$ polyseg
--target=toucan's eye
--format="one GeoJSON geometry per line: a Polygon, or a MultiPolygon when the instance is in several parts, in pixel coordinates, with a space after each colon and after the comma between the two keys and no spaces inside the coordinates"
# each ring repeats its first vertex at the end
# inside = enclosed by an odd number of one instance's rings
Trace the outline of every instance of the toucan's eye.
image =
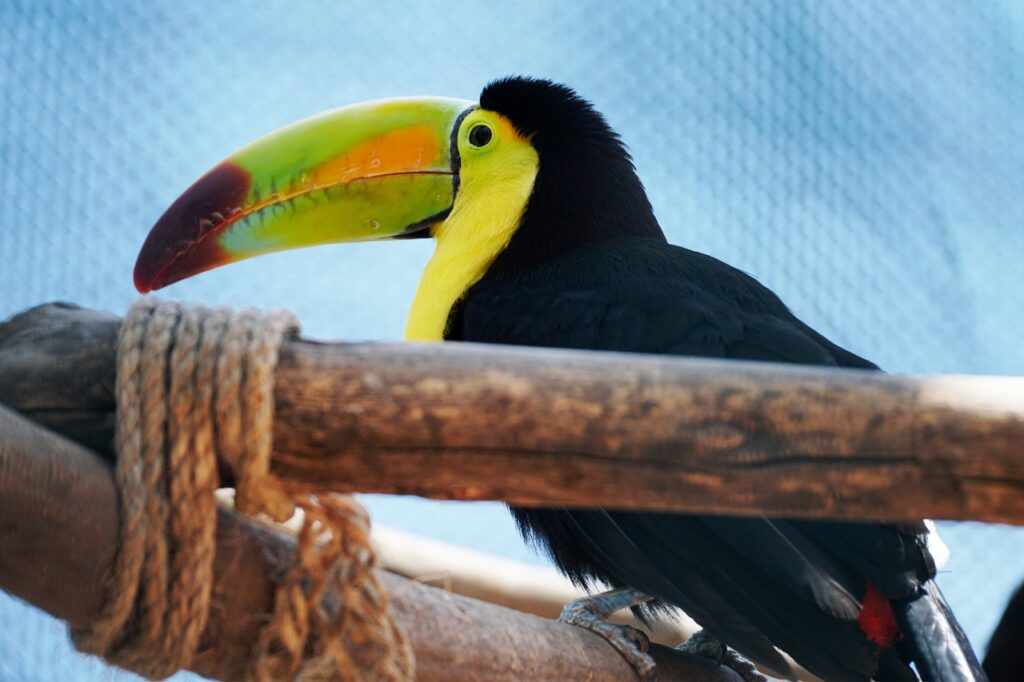
{"type": "Polygon", "coordinates": [[[489,126],[482,124],[478,124],[470,130],[468,137],[470,144],[476,147],[483,147],[492,139],[493,135],[491,128],[489,126]]]}

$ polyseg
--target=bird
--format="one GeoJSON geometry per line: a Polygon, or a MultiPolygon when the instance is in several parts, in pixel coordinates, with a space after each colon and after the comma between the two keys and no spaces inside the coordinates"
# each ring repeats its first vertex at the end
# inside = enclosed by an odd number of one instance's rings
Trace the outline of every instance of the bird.
{"type": "Polygon", "coordinates": [[[1024,583],[1021,583],[1011,597],[989,641],[983,664],[984,669],[992,680],[1017,680],[1024,679],[1024,652],[1019,644],[1024,640],[1024,583]]]}
{"type": "MultiPolygon", "coordinates": [[[[476,101],[441,98],[402,98],[351,105],[295,123],[247,146],[201,177],[161,215],[146,238],[135,265],[135,285],[143,294],[224,264],[269,252],[333,242],[433,238],[436,247],[422,274],[406,323],[405,338],[418,341],[459,341],[718,358],[879,370],[873,363],[837,345],[797,318],[777,295],[748,274],[713,257],[667,242],[625,143],[593,105],[566,85],[539,78],[512,76],[489,82],[476,101]]],[[[982,680],[986,678],[963,631],[935,582],[936,568],[925,523],[883,524],[582,509],[511,507],[523,535],[546,551],[559,569],[579,585],[607,585],[645,618],[658,618],[667,608],[680,607],[715,639],[783,675],[794,675],[780,649],[818,677],[829,680],[905,679],[982,680]]]]}

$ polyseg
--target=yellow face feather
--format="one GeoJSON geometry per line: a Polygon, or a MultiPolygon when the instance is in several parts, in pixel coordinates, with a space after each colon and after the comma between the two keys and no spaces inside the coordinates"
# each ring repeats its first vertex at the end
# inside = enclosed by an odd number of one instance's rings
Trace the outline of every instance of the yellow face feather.
{"type": "Polygon", "coordinates": [[[447,219],[433,229],[436,248],[422,275],[410,312],[405,332],[406,339],[420,341],[442,341],[450,310],[486,272],[490,265],[508,243],[518,226],[532,191],[538,168],[538,155],[528,140],[520,135],[507,119],[495,113],[477,109],[463,119],[457,137],[458,150],[461,158],[459,189],[451,212],[447,219]],[[482,124],[490,128],[492,135],[486,144],[478,146],[470,140],[480,141],[469,133],[482,124]]]}

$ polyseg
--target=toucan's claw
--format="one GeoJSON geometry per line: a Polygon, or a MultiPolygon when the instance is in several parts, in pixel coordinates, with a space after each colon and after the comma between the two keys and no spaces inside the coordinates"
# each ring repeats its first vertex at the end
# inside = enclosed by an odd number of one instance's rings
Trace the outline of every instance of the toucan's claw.
{"type": "Polygon", "coordinates": [[[732,669],[747,682],[767,682],[768,678],[758,671],[755,665],[727,646],[705,630],[700,630],[679,646],[678,650],[697,655],[714,660],[718,666],[724,665],[732,669]]]}
{"type": "Polygon", "coordinates": [[[628,625],[618,625],[607,622],[607,618],[615,611],[648,601],[649,597],[639,592],[625,588],[569,602],[563,609],[558,621],[589,630],[602,637],[628,661],[637,673],[639,679],[645,682],[652,682],[657,679],[656,663],[649,653],[650,641],[645,633],[628,625]]]}

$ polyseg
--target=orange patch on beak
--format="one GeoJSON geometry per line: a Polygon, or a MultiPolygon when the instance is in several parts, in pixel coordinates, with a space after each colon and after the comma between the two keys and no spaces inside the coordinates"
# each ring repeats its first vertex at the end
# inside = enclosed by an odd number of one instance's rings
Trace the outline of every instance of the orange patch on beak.
{"type": "MultiPolygon", "coordinates": [[[[422,170],[424,163],[428,164],[440,155],[434,132],[427,126],[415,126],[380,135],[361,144],[343,155],[333,158],[303,174],[299,181],[287,188],[251,204],[232,216],[231,223],[276,204],[315,191],[359,180],[392,175],[430,172],[422,170]]],[[[217,227],[227,227],[227,222],[217,227]]]]}
{"type": "Polygon", "coordinates": [[[405,173],[422,172],[422,168],[440,155],[436,135],[429,126],[414,126],[393,131],[367,141],[348,152],[317,167],[308,174],[307,181],[319,187],[330,186],[358,179],[405,173]]]}

